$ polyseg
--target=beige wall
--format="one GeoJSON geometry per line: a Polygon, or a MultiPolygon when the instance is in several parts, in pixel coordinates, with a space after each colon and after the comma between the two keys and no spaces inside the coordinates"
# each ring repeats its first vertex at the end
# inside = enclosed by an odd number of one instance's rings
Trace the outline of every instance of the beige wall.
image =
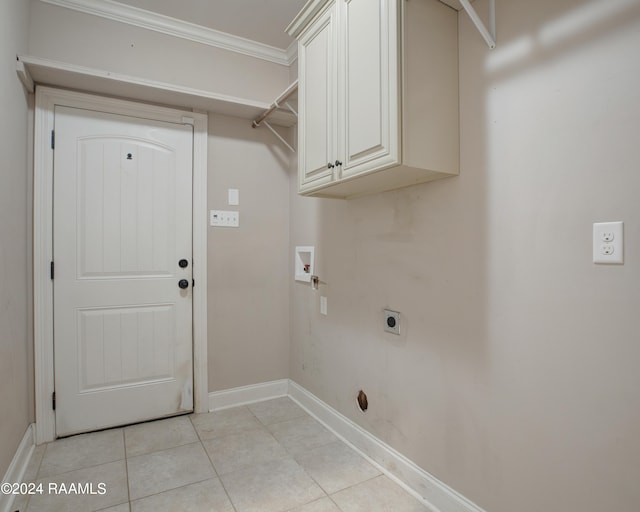
{"type": "Polygon", "coordinates": [[[35,56],[142,78],[200,89],[230,96],[269,103],[287,87],[289,76],[288,67],[247,56],[126,24],[35,1],[32,2],[28,54],[35,56]]]}
{"type": "Polygon", "coordinates": [[[252,129],[249,121],[220,115],[209,115],[209,153],[208,193],[209,209],[240,211],[240,228],[209,227],[208,250],[208,280],[209,390],[214,391],[289,377],[289,226],[288,185],[289,159],[288,151],[266,128],[252,129]],[[227,190],[236,187],[240,192],[240,206],[228,206],[227,190]]]}
{"type": "Polygon", "coordinates": [[[27,49],[28,3],[23,0],[5,0],[0,3],[0,103],[3,109],[0,118],[0,153],[2,160],[0,167],[0,280],[0,409],[2,416],[0,423],[0,476],[4,475],[33,415],[32,382],[33,376],[29,361],[32,348],[31,329],[28,324],[31,319],[30,226],[30,160],[28,156],[28,123],[30,104],[15,71],[15,54],[27,49]]]}
{"type": "MultiPolygon", "coordinates": [[[[264,129],[253,130],[248,121],[211,114],[209,128],[209,200],[211,209],[225,209],[227,188],[239,188],[241,195],[241,228],[232,230],[210,228],[209,253],[209,385],[211,391],[287,377],[289,364],[288,297],[288,174],[289,158],[279,142],[264,129]]],[[[39,2],[32,2],[29,54],[75,64],[173,83],[249,99],[270,102],[289,84],[289,68],[268,62],[39,2]]]]}
{"type": "MultiPolygon", "coordinates": [[[[291,283],[291,378],[489,512],[636,511],[640,500],[640,372],[636,369],[640,356],[640,200],[640,59],[640,2],[623,0],[497,1],[498,48],[490,52],[466,15],[460,13],[461,176],[347,202],[300,198],[291,191],[291,245],[315,244],[319,277],[326,283],[316,292],[301,284],[291,283]],[[598,266],[591,263],[592,222],[625,220],[625,266],[598,266]],[[401,337],[382,332],[382,308],[401,311],[401,337]],[[365,415],[356,410],[355,397],[360,388],[369,395],[369,410],[365,415]],[[319,315],[319,296],[328,296],[328,317],[319,315]]],[[[488,0],[477,0],[473,5],[485,16],[488,0]]]]}
{"type": "MultiPolygon", "coordinates": [[[[498,1],[498,48],[490,53],[464,13],[460,15],[461,176],[349,202],[300,198],[287,168],[289,156],[266,130],[252,130],[245,121],[212,114],[209,129],[209,208],[226,209],[226,189],[240,188],[240,229],[209,228],[209,386],[212,391],[289,376],[489,512],[636,510],[640,494],[637,482],[640,477],[640,374],[634,366],[640,358],[638,307],[640,188],[640,72],[636,51],[640,44],[640,4],[635,0],[498,1]],[[591,264],[591,224],[609,220],[625,220],[626,264],[620,268],[591,264]],[[317,292],[292,280],[292,247],[316,244],[317,272],[324,283],[317,292]],[[382,310],[385,306],[402,312],[401,337],[382,333],[382,310]],[[371,408],[363,415],[354,407],[357,390],[366,390],[371,408]],[[319,315],[319,295],[328,296],[329,316],[319,315]]],[[[209,48],[34,1],[29,54],[136,75],[270,102],[286,85],[290,74],[283,67],[244,57],[237,59],[209,48]]],[[[14,77],[13,54],[25,51],[26,1],[2,2],[2,138],[3,165],[0,209],[11,222],[0,227],[0,287],[1,311],[0,405],[6,413],[0,425],[0,470],[8,464],[30,418],[28,366],[28,226],[27,101],[14,77]]],[[[478,11],[485,14],[488,0],[475,0],[478,11]]]]}
{"type": "MultiPolygon", "coordinates": [[[[209,234],[209,387],[211,391],[287,377],[289,350],[288,313],[288,156],[278,141],[264,129],[253,130],[248,121],[210,114],[209,161],[209,200],[211,209],[227,209],[226,196],[228,187],[241,188],[241,228],[232,230],[210,228],[209,234]]],[[[289,84],[290,68],[261,60],[40,2],[32,2],[29,54],[69,63],[112,71],[269,103],[289,84]]]]}

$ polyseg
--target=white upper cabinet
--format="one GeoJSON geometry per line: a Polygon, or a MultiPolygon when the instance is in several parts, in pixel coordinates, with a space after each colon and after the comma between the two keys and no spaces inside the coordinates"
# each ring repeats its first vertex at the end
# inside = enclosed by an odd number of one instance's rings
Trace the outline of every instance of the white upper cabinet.
{"type": "Polygon", "coordinates": [[[341,1],[342,13],[342,29],[339,60],[342,79],[339,83],[339,97],[343,100],[339,105],[339,115],[342,164],[340,176],[345,178],[399,163],[398,144],[399,131],[398,88],[398,42],[397,17],[393,2],[364,0],[341,1]]]}
{"type": "Polygon", "coordinates": [[[336,89],[335,85],[337,72],[336,49],[336,4],[332,1],[327,9],[318,17],[312,27],[303,34],[299,41],[299,77],[304,75],[304,87],[298,89],[298,104],[306,106],[304,116],[299,117],[298,127],[301,144],[298,145],[300,174],[299,181],[300,189],[315,189],[333,181],[333,163],[329,164],[337,155],[337,122],[336,89]]]}
{"type": "Polygon", "coordinates": [[[299,192],[306,195],[345,198],[394,189],[459,173],[457,12],[435,0],[311,0],[286,30],[298,40],[299,92],[299,192]]]}

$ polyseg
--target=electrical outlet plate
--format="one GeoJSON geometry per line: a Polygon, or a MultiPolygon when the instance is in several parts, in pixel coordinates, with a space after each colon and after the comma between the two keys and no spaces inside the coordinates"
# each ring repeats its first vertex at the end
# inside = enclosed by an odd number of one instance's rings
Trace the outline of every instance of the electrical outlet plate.
{"type": "Polygon", "coordinates": [[[239,227],[239,211],[233,211],[211,210],[210,213],[210,225],[217,227],[239,227]]]}
{"type": "Polygon", "coordinates": [[[593,262],[599,264],[624,264],[623,221],[614,222],[593,223],[593,262]]]}

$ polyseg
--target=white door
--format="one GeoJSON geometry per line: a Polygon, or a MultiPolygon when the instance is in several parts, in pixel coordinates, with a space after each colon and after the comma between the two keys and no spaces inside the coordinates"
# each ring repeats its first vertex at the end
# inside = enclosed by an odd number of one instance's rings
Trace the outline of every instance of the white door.
{"type": "Polygon", "coordinates": [[[56,432],[59,436],[177,414],[193,410],[192,309],[192,126],[56,106],[55,112],[54,191],[54,349],[56,413],[56,432]]]}

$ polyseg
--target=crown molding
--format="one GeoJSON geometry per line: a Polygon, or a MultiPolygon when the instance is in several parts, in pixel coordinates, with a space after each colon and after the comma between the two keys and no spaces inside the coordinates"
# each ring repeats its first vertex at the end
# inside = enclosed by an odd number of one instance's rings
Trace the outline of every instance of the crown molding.
{"type": "Polygon", "coordinates": [[[307,25],[310,20],[329,5],[329,0],[309,0],[302,9],[290,23],[285,30],[289,35],[297,39],[300,34],[307,25]]]}
{"type": "Polygon", "coordinates": [[[286,56],[287,60],[289,63],[289,65],[293,64],[297,59],[298,55],[298,44],[297,40],[294,40],[286,50],[286,56]]]}
{"type": "Polygon", "coordinates": [[[260,59],[289,67],[295,60],[296,55],[290,52],[291,46],[285,50],[220,31],[120,3],[113,0],[39,0],[42,2],[74,10],[80,12],[128,24],[172,36],[181,38],[260,59]]]}

